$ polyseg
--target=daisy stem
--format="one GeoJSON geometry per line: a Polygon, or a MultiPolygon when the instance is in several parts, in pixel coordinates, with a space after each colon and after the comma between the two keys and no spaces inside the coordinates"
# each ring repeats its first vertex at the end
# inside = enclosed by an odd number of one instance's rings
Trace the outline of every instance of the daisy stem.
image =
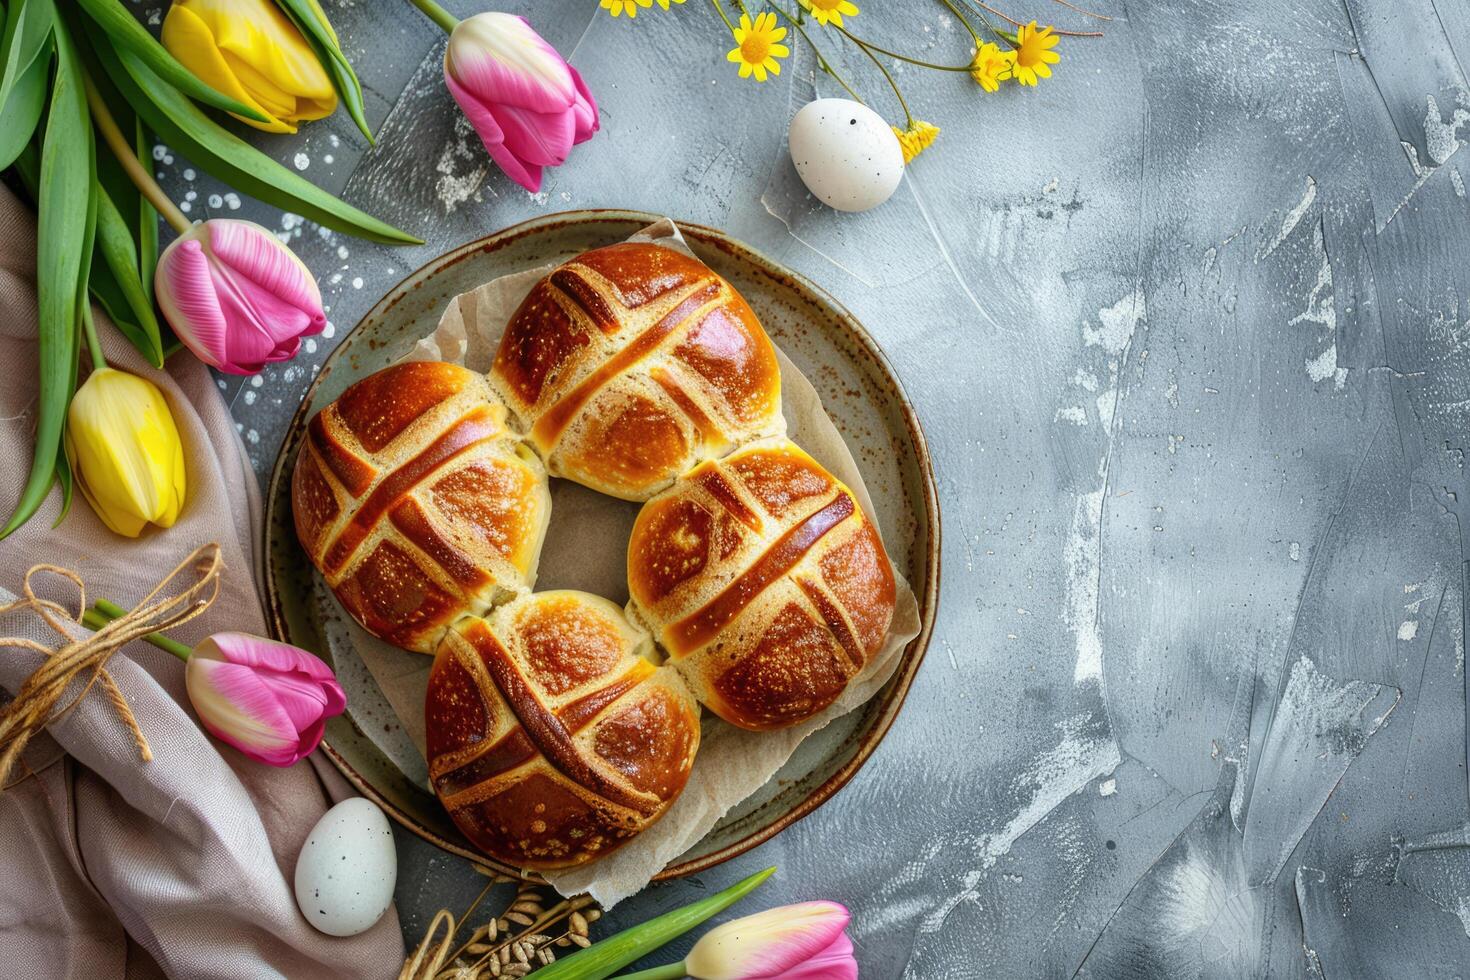
{"type": "Polygon", "coordinates": [[[876,56],[866,43],[858,39],[842,28],[837,28],[841,33],[858,46],[861,51],[872,61],[886,80],[896,97],[905,114],[906,120],[906,128],[913,128],[914,120],[908,106],[891,74],[876,56]]]}
{"type": "Polygon", "coordinates": [[[735,30],[734,26],[719,3],[719,0],[711,0],[712,5],[729,30],[734,34],[735,30]]]}
{"type": "Polygon", "coordinates": [[[941,3],[952,13],[957,17],[970,35],[977,52],[982,43],[979,35],[971,25],[961,10],[950,0],[941,0],[941,3]]]}
{"type": "Polygon", "coordinates": [[[844,28],[833,25],[835,29],[859,46],[873,58],[872,52],[876,52],[896,59],[900,61],[935,70],[967,73],[972,70],[972,65],[952,66],[935,64],[910,57],[888,50],[857,37],[844,28]]]}
{"type": "Polygon", "coordinates": [[[460,21],[433,0],[410,0],[410,2],[447,34],[452,33],[460,21]]]}
{"type": "Polygon", "coordinates": [[[1114,20],[1111,16],[1105,15],[1088,10],[1078,6],[1065,0],[1054,0],[1062,5],[1080,13],[1086,16],[1101,20],[1108,21],[1114,20]]]}
{"type": "MultiPolygon", "coordinates": [[[[968,0],[975,6],[994,14],[1017,28],[1025,26],[1020,22],[1013,19],[990,6],[980,0],[968,0]]],[[[1080,32],[1060,30],[1053,28],[1052,33],[1058,36],[1085,37],[1100,37],[1104,36],[1102,32],[1080,32]]]]}
{"type": "Polygon", "coordinates": [[[820,69],[832,78],[857,102],[862,105],[866,104],[854,90],[829,63],[815,43],[804,29],[802,22],[781,8],[768,0],[767,5],[777,12],[795,29],[811,48],[817,60],[820,69]]]}

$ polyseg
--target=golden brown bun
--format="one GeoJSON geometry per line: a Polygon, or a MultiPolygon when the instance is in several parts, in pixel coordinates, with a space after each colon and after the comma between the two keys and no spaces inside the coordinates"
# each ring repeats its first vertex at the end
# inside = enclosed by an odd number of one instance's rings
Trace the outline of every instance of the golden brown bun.
{"type": "Polygon", "coordinates": [[[448,626],[462,614],[483,612],[506,591],[530,588],[550,511],[550,498],[543,464],[506,429],[505,411],[484,378],[460,366],[436,362],[409,362],[385,369],[354,384],[312,419],[293,473],[292,496],[295,525],[301,543],[343,605],[367,630],[403,648],[432,654],[448,626]]]}
{"type": "Polygon", "coordinates": [[[718,461],[704,462],[642,508],[629,541],[628,564],[631,615],[649,627],[699,700],[727,721],[748,729],[774,729],[800,723],[832,703],[884,642],[895,606],[895,580],[880,538],[847,488],[795,445],[782,439],[747,446],[718,461]]]}
{"type": "Polygon", "coordinates": [[[572,866],[607,853],[658,820],[685,786],[699,742],[698,707],[676,676],[643,658],[650,647],[648,635],[632,626],[615,604],[583,592],[555,591],[520,597],[496,610],[490,619],[462,619],[441,644],[429,681],[426,712],[430,774],[437,794],[463,833],[487,854],[517,868],[544,869],[572,866]]]}
{"type": "Polygon", "coordinates": [[[749,306],[733,287],[701,263],[669,248],[646,243],[623,243],[586,252],[557,269],[534,287],[509,321],[489,376],[553,475],[567,477],[600,492],[631,500],[646,500],[694,465],[760,436],[785,432],[780,409],[780,377],[773,347],[749,306]]]}

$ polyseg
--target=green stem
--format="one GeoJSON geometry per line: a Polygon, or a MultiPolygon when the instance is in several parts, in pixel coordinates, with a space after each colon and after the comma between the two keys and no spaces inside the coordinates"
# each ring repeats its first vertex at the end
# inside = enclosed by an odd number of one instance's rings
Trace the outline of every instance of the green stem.
{"type": "Polygon", "coordinates": [[[84,75],[83,80],[87,100],[95,125],[123,169],[142,195],[158,210],[175,230],[182,234],[193,225],[165,193],[150,173],[137,159],[135,147],[123,136],[117,123],[92,81],[84,75]]]}
{"type": "Polygon", "coordinates": [[[839,28],[841,32],[856,44],[859,48],[873,63],[884,77],[893,91],[905,114],[906,120],[906,128],[912,129],[914,120],[908,106],[892,76],[870,49],[866,43],[854,37],[843,29],[839,28]]]}
{"type": "Polygon", "coordinates": [[[411,0],[409,1],[446,33],[452,33],[459,23],[458,19],[433,0],[411,0]]]}
{"type": "MultiPolygon", "coordinates": [[[[84,613],[83,624],[95,630],[125,615],[126,610],[104,599],[99,599],[84,613]]],[[[160,633],[155,632],[143,637],[146,641],[158,648],[173,655],[183,661],[187,661],[193,652],[189,647],[160,633]]]]}
{"type": "Polygon", "coordinates": [[[711,0],[711,4],[732,34],[733,35],[735,28],[723,9],[718,0],[711,0]]]}
{"type": "Polygon", "coordinates": [[[687,975],[685,970],[683,961],[619,976],[613,980],[679,980],[687,975]]]}
{"type": "Polygon", "coordinates": [[[95,322],[88,298],[84,295],[81,304],[81,314],[83,334],[92,362],[93,370],[101,370],[106,368],[107,364],[99,343],[95,322]]]}
{"type": "Polygon", "coordinates": [[[876,52],[900,61],[935,70],[951,72],[963,72],[967,73],[972,70],[972,65],[952,66],[935,64],[897,53],[873,44],[857,37],[844,28],[833,25],[836,29],[850,40],[866,51],[876,52]]]}
{"type": "Polygon", "coordinates": [[[804,29],[802,21],[799,17],[795,18],[780,7],[768,0],[767,5],[777,12],[795,29],[811,48],[821,70],[832,78],[850,95],[852,99],[860,104],[865,105],[862,99],[831,65],[811,38],[804,29]]]}

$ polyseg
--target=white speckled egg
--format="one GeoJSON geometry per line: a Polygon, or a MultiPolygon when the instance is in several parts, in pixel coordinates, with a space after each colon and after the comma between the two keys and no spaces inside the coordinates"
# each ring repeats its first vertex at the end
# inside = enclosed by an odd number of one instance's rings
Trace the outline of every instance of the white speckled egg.
{"type": "Polygon", "coordinates": [[[904,169],[902,150],[890,126],[876,112],[859,103],[845,99],[830,98],[815,100],[802,107],[790,123],[788,140],[790,152],[801,180],[816,197],[834,209],[852,212],[868,210],[886,201],[899,185],[904,169]]]}
{"type": "Polygon", "coordinates": [[[298,906],[312,927],[331,936],[352,936],[366,931],[380,919],[391,903],[396,882],[396,854],[392,833],[384,813],[372,802],[361,797],[341,801],[326,812],[310,832],[296,862],[294,886],[298,906]]]}

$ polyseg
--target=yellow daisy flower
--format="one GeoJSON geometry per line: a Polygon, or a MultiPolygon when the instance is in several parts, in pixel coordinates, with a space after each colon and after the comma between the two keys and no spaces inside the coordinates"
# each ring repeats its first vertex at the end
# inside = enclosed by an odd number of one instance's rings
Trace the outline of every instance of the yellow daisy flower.
{"type": "Polygon", "coordinates": [[[909,163],[932,144],[941,131],[939,127],[920,120],[914,120],[908,129],[902,130],[895,126],[891,127],[900,144],[905,164],[909,163]]]}
{"type": "Polygon", "coordinates": [[[779,43],[787,34],[787,29],[776,27],[776,14],[769,12],[757,14],[753,25],[748,14],[742,14],[739,27],[734,30],[734,37],[737,47],[728,52],[727,60],[739,64],[739,77],[746,78],[754,74],[757,81],[762,82],[767,81],[768,73],[779,76],[780,66],[776,59],[789,56],[790,48],[779,43]]]}
{"type": "Polygon", "coordinates": [[[988,42],[981,46],[974,56],[970,73],[973,80],[987,92],[996,92],[1001,81],[1011,78],[1017,55],[1015,50],[1002,51],[996,44],[988,42]]]}
{"type": "MultiPolygon", "coordinates": [[[[658,0],[659,6],[666,11],[670,9],[670,4],[671,0],[658,0]]],[[[685,2],[685,0],[672,0],[673,3],[681,4],[685,2]]]]}
{"type": "Polygon", "coordinates": [[[1060,54],[1052,49],[1059,43],[1059,37],[1053,33],[1053,27],[1049,25],[1039,30],[1034,19],[1029,25],[1020,27],[1017,32],[1017,45],[1013,73],[1016,79],[1023,85],[1036,86],[1039,78],[1050,77],[1052,73],[1050,65],[1060,62],[1060,54]]]}
{"type": "Polygon", "coordinates": [[[859,14],[859,8],[849,0],[799,0],[801,6],[811,13],[820,25],[826,26],[830,23],[839,27],[843,26],[843,16],[855,16],[859,14]]]}
{"type": "MultiPolygon", "coordinates": [[[[600,7],[608,11],[612,17],[617,17],[626,12],[630,19],[635,18],[639,7],[648,8],[652,6],[652,0],[600,0],[600,7]]],[[[667,2],[662,4],[667,10],[667,2]]]]}

